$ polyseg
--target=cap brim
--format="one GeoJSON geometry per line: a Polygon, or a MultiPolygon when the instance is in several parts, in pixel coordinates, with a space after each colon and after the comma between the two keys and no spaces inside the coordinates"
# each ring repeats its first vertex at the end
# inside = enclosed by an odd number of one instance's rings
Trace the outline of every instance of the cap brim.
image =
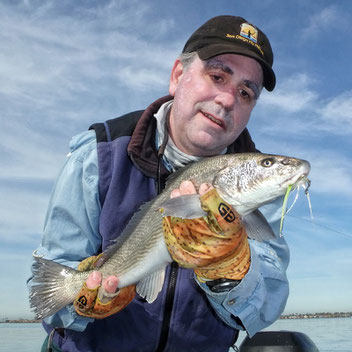
{"type": "Polygon", "coordinates": [[[233,44],[229,45],[221,44],[211,44],[196,50],[201,60],[206,60],[219,55],[224,54],[229,54],[229,53],[247,56],[252,58],[259,62],[263,70],[264,80],[263,85],[268,91],[272,91],[275,87],[276,82],[276,78],[275,74],[270,65],[268,65],[266,61],[262,59],[260,55],[256,55],[255,52],[249,50],[245,50],[242,45],[237,47],[233,44]]]}

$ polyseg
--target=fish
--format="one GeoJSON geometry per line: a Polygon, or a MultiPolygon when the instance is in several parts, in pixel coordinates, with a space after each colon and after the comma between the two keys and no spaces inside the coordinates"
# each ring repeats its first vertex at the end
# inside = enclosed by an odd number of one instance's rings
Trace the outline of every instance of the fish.
{"type": "MultiPolygon", "coordinates": [[[[310,171],[310,163],[306,160],[279,155],[256,153],[236,153],[209,157],[183,167],[170,176],[162,193],[150,201],[142,205],[138,211],[134,214],[121,235],[102,255],[95,270],[99,270],[105,278],[111,274],[119,278],[118,289],[135,284],[137,293],[151,303],[156,299],[163,286],[166,267],[172,260],[165,243],[162,225],[163,216],[175,216],[183,218],[196,218],[206,215],[200,205],[199,194],[170,198],[171,191],[179,187],[182,181],[189,180],[198,188],[203,183],[211,184],[223,199],[233,207],[241,217],[249,238],[259,241],[268,241],[276,237],[272,229],[258,208],[284,195],[288,187],[293,188],[308,182],[308,175],[310,171]]],[[[38,320],[51,315],[73,302],[86,279],[93,270],[79,271],[44,258],[33,252],[32,281],[29,297],[30,305],[38,320]]]]}

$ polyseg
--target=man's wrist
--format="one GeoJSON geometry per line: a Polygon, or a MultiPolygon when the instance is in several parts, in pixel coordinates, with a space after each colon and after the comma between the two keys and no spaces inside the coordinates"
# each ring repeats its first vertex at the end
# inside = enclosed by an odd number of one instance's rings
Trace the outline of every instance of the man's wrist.
{"type": "Polygon", "coordinates": [[[241,280],[234,280],[223,278],[218,279],[209,281],[206,281],[206,284],[212,292],[217,293],[227,292],[231,290],[235,287],[239,285],[241,282],[241,280]]]}

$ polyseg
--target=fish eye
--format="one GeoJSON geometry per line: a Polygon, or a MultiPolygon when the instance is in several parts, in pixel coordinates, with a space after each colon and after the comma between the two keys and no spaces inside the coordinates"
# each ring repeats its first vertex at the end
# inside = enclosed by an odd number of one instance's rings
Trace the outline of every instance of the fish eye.
{"type": "Polygon", "coordinates": [[[261,164],[262,166],[267,168],[272,166],[275,162],[276,161],[272,158],[267,158],[263,160],[262,159],[261,164]]]}

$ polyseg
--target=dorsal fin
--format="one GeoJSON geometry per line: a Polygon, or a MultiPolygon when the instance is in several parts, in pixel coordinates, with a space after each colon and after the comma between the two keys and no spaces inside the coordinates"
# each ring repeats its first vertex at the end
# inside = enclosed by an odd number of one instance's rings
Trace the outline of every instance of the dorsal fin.
{"type": "Polygon", "coordinates": [[[98,261],[95,265],[97,267],[101,267],[127,240],[141,220],[142,218],[151,207],[154,199],[141,205],[139,211],[135,212],[131,218],[123,231],[119,237],[113,241],[111,245],[108,246],[102,254],[98,261]]]}

